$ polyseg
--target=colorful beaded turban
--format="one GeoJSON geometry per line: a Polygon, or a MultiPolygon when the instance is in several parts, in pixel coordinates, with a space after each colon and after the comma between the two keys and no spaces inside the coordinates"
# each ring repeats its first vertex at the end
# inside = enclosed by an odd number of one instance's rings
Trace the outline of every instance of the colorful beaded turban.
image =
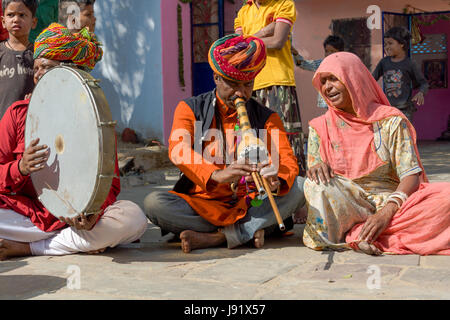
{"type": "Polygon", "coordinates": [[[86,29],[81,30],[79,33],[72,34],[67,28],[57,23],[53,23],[40,34],[35,41],[34,52],[34,58],[46,58],[51,60],[66,61],[70,61],[79,66],[85,67],[91,70],[94,68],[96,63],[102,59],[103,51],[95,35],[86,29]]]}
{"type": "Polygon", "coordinates": [[[266,49],[262,40],[258,38],[250,36],[240,36],[236,34],[232,34],[218,40],[211,46],[208,57],[209,63],[214,72],[227,79],[234,81],[244,82],[254,80],[255,78],[264,67],[266,62],[266,49]]]}

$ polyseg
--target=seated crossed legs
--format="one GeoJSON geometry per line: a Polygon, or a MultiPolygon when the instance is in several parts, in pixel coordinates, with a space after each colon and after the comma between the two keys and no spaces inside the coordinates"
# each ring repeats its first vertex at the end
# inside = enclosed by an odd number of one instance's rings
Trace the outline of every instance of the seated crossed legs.
{"type": "Polygon", "coordinates": [[[169,141],[169,157],[185,175],[170,193],[157,192],[150,195],[145,199],[145,212],[152,222],[161,227],[163,232],[172,232],[181,236],[183,252],[189,252],[195,249],[217,246],[226,243],[229,248],[234,248],[253,239],[256,247],[262,247],[264,243],[264,233],[270,233],[278,228],[280,220],[290,218],[299,207],[304,205],[303,186],[303,178],[298,177],[299,168],[280,118],[278,114],[263,106],[252,98],[254,79],[264,66],[266,59],[266,50],[263,42],[259,38],[230,35],[215,42],[210,49],[209,58],[210,65],[214,72],[215,90],[180,102],[175,112],[171,137],[169,141]],[[242,161],[240,143],[246,140],[247,134],[252,128],[266,133],[265,146],[268,157],[264,162],[259,157],[254,161],[242,161]],[[275,200],[281,216],[276,219],[271,199],[258,198],[258,188],[253,176],[261,175],[267,194],[276,193],[275,200]],[[201,129],[204,137],[213,132],[218,134],[216,139],[198,138],[201,129]]]}
{"type": "MultiPolygon", "coordinates": [[[[179,236],[181,240],[182,250],[186,253],[196,249],[220,246],[225,243],[229,249],[234,248],[253,240],[256,248],[261,248],[264,244],[264,237],[269,235],[278,230],[278,224],[269,200],[265,199],[261,207],[251,207],[243,218],[232,225],[224,226],[217,226],[211,223],[194,211],[192,207],[181,197],[172,193],[161,191],[157,191],[148,195],[144,202],[144,210],[151,222],[160,227],[163,234],[170,232],[179,236]]],[[[297,209],[305,205],[303,190],[304,177],[297,177],[294,184],[288,194],[282,197],[275,197],[282,219],[289,219],[297,209]]]]}
{"type": "Polygon", "coordinates": [[[147,228],[147,220],[141,209],[137,205],[130,201],[117,201],[107,207],[103,215],[95,226],[91,230],[79,229],[72,227],[50,232],[43,231],[33,224],[29,218],[10,210],[0,209],[0,213],[2,216],[0,223],[0,261],[11,257],[28,256],[39,256],[43,255],[54,256],[68,255],[79,253],[99,253],[103,252],[108,248],[112,248],[122,244],[130,244],[137,240],[143,235],[147,228]]]}

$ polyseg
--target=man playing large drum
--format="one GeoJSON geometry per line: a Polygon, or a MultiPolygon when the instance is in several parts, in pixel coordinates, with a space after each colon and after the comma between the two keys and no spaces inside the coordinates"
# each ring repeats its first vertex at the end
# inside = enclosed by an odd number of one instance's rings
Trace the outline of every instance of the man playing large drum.
{"type": "MultiPolygon", "coordinates": [[[[102,251],[106,248],[133,242],[140,238],[146,230],[147,220],[140,207],[129,201],[116,201],[120,190],[119,172],[116,158],[116,176],[113,180],[109,194],[99,213],[87,216],[83,212],[79,217],[71,219],[64,218],[60,220],[51,214],[38,199],[30,175],[43,169],[49,157],[48,145],[39,145],[39,139],[34,140],[25,150],[24,136],[25,122],[30,99],[14,103],[7,111],[0,124],[0,260],[18,256],[41,255],[64,255],[85,252],[90,253],[102,251]]],[[[35,83],[49,70],[63,62],[71,62],[82,68],[92,69],[101,58],[103,53],[94,35],[85,30],[77,34],[72,34],[61,25],[52,24],[40,34],[35,43],[34,79],[35,83]]],[[[63,102],[60,108],[64,108],[63,102]]]]}

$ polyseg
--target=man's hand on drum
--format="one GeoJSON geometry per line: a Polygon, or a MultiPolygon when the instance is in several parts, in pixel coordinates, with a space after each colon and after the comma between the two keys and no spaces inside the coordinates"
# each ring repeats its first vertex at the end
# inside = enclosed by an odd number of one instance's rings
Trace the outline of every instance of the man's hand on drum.
{"type": "Polygon", "coordinates": [[[41,170],[44,168],[49,156],[48,146],[44,145],[38,145],[40,140],[35,138],[30,144],[23,154],[22,158],[19,162],[19,170],[21,174],[25,176],[30,174],[41,170]]]}
{"type": "Polygon", "coordinates": [[[320,163],[310,168],[307,172],[307,178],[308,178],[313,181],[317,183],[315,184],[320,184],[320,182],[324,183],[326,185],[331,182],[331,178],[335,176],[333,171],[328,165],[324,163],[320,163]]]}
{"type": "Polygon", "coordinates": [[[87,216],[83,213],[79,217],[73,218],[69,218],[59,217],[59,220],[78,230],[85,230],[90,231],[94,226],[97,220],[100,213],[94,214],[87,216]]]}

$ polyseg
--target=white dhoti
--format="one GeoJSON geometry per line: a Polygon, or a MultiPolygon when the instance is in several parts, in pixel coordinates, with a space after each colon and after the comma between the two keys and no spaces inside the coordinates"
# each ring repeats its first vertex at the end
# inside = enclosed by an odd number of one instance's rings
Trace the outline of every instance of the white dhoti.
{"type": "Polygon", "coordinates": [[[110,247],[112,248],[122,244],[128,244],[137,240],[143,235],[146,230],[148,221],[145,215],[139,206],[130,201],[118,201],[106,208],[104,214],[92,230],[88,231],[84,230],[77,230],[71,227],[59,231],[51,232],[45,232],[36,227],[28,218],[11,210],[0,209],[0,239],[10,240],[25,243],[29,243],[32,254],[37,256],[44,255],[64,255],[94,251],[110,247]]]}

